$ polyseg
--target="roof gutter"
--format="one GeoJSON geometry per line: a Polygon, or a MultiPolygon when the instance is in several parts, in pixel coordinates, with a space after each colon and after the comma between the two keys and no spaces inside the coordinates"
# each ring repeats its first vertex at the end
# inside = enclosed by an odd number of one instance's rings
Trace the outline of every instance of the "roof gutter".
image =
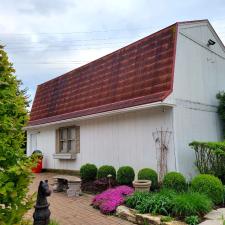
{"type": "Polygon", "coordinates": [[[154,102],[156,103],[151,103],[137,106],[126,108],[115,110],[99,113],[84,116],[68,119],[52,122],[41,124],[31,126],[27,126],[22,129],[26,130],[30,130],[37,129],[49,126],[59,126],[62,124],[68,123],[81,121],[84,120],[91,119],[108,116],[119,114],[127,112],[130,112],[144,109],[148,109],[160,107],[170,108],[175,106],[176,105],[172,103],[160,102],[154,102]]]}

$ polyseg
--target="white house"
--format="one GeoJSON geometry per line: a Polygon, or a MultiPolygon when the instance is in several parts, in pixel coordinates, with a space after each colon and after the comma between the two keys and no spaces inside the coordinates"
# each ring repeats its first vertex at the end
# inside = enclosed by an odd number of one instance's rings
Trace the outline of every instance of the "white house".
{"type": "Polygon", "coordinates": [[[55,169],[78,170],[82,164],[89,162],[100,166],[105,164],[112,165],[117,168],[124,165],[131,165],[136,171],[147,166],[156,170],[163,174],[166,170],[183,172],[187,177],[193,176],[196,171],[194,164],[195,157],[193,152],[188,145],[192,140],[217,141],[221,139],[221,130],[217,112],[217,105],[216,94],[225,89],[225,47],[207,19],[199,21],[179,22],[174,24],[123,48],[54,79],[48,81],[38,86],[33,104],[29,123],[27,127],[27,150],[29,155],[36,149],[40,149],[44,154],[44,168],[55,169]]]}

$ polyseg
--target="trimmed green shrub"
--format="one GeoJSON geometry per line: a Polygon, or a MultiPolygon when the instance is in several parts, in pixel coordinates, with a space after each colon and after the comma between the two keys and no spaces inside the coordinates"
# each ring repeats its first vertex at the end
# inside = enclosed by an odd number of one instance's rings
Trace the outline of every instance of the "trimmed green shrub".
{"type": "Polygon", "coordinates": [[[97,175],[97,168],[94,164],[90,164],[89,163],[82,165],[80,169],[80,175],[82,180],[84,181],[88,181],[95,180],[97,175]]]}
{"type": "Polygon", "coordinates": [[[171,172],[167,173],[164,177],[163,182],[163,186],[164,188],[173,189],[177,191],[181,191],[185,190],[186,186],[186,182],[185,178],[181,173],[175,172],[171,172]]]}
{"type": "Polygon", "coordinates": [[[98,179],[104,178],[108,178],[107,177],[110,173],[115,180],[116,176],[116,171],[114,167],[112,166],[106,165],[101,166],[98,170],[98,172],[97,175],[98,179]]]}
{"type": "Polygon", "coordinates": [[[190,216],[195,215],[202,215],[208,212],[212,209],[213,204],[212,202],[206,195],[195,192],[186,192],[188,193],[184,193],[176,195],[174,199],[174,205],[172,210],[174,215],[180,217],[190,216]]]}
{"type": "Polygon", "coordinates": [[[216,177],[212,175],[206,174],[201,174],[192,179],[191,186],[192,190],[202,193],[206,194],[215,204],[218,204],[222,202],[223,200],[223,186],[221,181],[216,177]]]}
{"type": "Polygon", "coordinates": [[[186,217],[185,218],[185,222],[189,225],[198,225],[200,221],[198,216],[188,216],[186,217]]]}
{"type": "Polygon", "coordinates": [[[128,166],[123,166],[122,168],[121,166],[117,172],[117,182],[120,184],[128,185],[132,184],[133,179],[134,181],[135,173],[132,167],[128,166]]]}
{"type": "Polygon", "coordinates": [[[210,174],[214,175],[220,179],[224,184],[225,182],[225,142],[203,142],[194,141],[188,145],[195,151],[196,160],[195,164],[201,174],[210,174]]]}
{"type": "Polygon", "coordinates": [[[157,188],[158,184],[158,176],[155,170],[148,168],[145,168],[141,169],[138,173],[138,179],[141,180],[151,180],[152,184],[151,185],[151,189],[153,189],[153,190],[157,188]]]}

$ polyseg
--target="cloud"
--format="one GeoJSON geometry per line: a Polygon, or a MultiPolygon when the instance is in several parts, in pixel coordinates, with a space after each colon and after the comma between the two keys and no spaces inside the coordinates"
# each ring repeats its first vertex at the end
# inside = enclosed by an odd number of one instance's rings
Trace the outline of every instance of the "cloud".
{"type": "Polygon", "coordinates": [[[74,7],[75,5],[73,1],[69,0],[47,0],[49,1],[43,0],[33,0],[28,2],[30,3],[28,4],[27,4],[26,8],[19,9],[22,11],[20,12],[25,12],[31,14],[42,14],[48,17],[49,15],[57,13],[59,14],[64,13],[71,7],[74,7]]]}
{"type": "Polygon", "coordinates": [[[211,21],[212,25],[222,41],[225,46],[225,18],[223,19],[215,19],[211,21]]]}
{"type": "Polygon", "coordinates": [[[212,11],[209,0],[172,1],[160,0],[158,2],[151,0],[66,0],[1,0],[0,16],[0,43],[6,44],[6,49],[16,69],[18,77],[23,80],[25,86],[29,88],[29,93],[33,96],[35,91],[36,85],[70,70],[113,51],[127,44],[173,23],[178,21],[207,18],[211,20],[214,27],[223,41],[225,43],[225,16],[224,18],[225,5],[223,1],[215,0],[212,11]]]}

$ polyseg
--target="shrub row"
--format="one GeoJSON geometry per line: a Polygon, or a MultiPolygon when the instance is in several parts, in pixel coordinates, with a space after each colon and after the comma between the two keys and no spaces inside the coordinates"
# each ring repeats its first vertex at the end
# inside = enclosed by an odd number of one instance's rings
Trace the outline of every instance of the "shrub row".
{"type": "Polygon", "coordinates": [[[135,175],[133,168],[129,166],[126,166],[120,167],[116,175],[116,171],[114,167],[113,166],[105,165],[101,166],[98,170],[97,167],[93,164],[86,164],[82,166],[80,170],[81,179],[84,181],[91,181],[97,179],[95,178],[100,179],[107,178],[108,175],[111,175],[112,179],[116,179],[119,184],[121,184],[130,185],[134,179],[135,175]]]}
{"type": "MultiPolygon", "coordinates": [[[[116,175],[116,171],[114,167],[106,165],[102,166],[98,169],[95,165],[91,164],[85,164],[80,168],[81,179],[84,181],[89,181],[97,179],[95,178],[102,179],[106,178],[110,174],[114,180],[116,179],[117,183],[123,185],[131,185],[134,179],[135,175],[134,171],[132,167],[126,166],[120,167],[116,175]]],[[[190,184],[190,188],[192,191],[202,193],[208,196],[215,204],[219,204],[223,201],[224,197],[224,188],[221,181],[216,177],[212,175],[204,174],[200,174],[193,179],[190,184]]],[[[187,190],[187,186],[185,178],[181,173],[175,172],[168,172],[164,177],[162,184],[163,188],[167,189],[171,189],[178,192],[182,192],[187,190]]],[[[149,168],[144,168],[138,172],[138,180],[151,180],[152,184],[151,189],[153,190],[157,188],[158,184],[158,178],[157,173],[153,170],[149,168]]]]}
{"type": "MultiPolygon", "coordinates": [[[[80,168],[80,172],[81,178],[84,181],[93,181],[97,178],[98,179],[106,178],[110,174],[114,180],[115,178],[119,184],[126,185],[130,185],[134,179],[135,177],[135,173],[132,167],[128,166],[124,166],[119,168],[117,172],[113,166],[105,165],[101,166],[98,170],[97,167],[93,164],[89,164],[89,163],[84,165],[80,168]]],[[[151,180],[152,182],[152,189],[153,189],[157,188],[158,184],[158,176],[156,172],[152,169],[148,168],[144,168],[138,172],[138,179],[143,180],[151,180]]]]}

